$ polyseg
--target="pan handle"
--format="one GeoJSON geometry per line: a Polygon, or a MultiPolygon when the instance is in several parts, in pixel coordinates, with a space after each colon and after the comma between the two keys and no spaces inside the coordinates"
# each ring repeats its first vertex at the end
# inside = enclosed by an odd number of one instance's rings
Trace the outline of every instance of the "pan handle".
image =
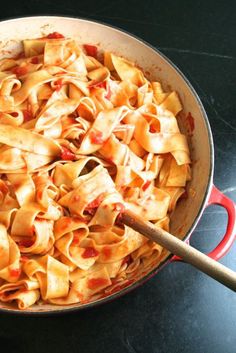
{"type": "MultiPolygon", "coordinates": [[[[213,185],[210,196],[208,201],[207,206],[214,204],[218,205],[226,209],[228,216],[227,228],[225,233],[222,239],[219,244],[215,247],[216,248],[209,253],[208,252],[208,256],[217,261],[226,255],[233,243],[236,238],[236,210],[235,203],[230,199],[222,193],[213,185]]],[[[174,261],[182,261],[182,259],[174,255],[171,260],[174,261]]],[[[186,240],[189,242],[189,239],[186,240]]]]}

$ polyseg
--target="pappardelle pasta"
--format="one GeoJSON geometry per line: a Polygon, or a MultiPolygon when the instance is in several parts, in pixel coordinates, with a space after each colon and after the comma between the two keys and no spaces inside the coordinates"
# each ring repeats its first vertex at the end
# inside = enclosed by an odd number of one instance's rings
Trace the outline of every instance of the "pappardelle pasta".
{"type": "Polygon", "coordinates": [[[145,271],[162,259],[164,249],[128,227],[121,224],[118,215],[127,207],[156,225],[168,230],[170,217],[178,200],[185,192],[186,183],[190,178],[190,156],[186,137],[180,132],[176,118],[182,107],[176,92],[164,92],[160,82],[150,82],[135,64],[110,52],[103,52],[93,45],[80,45],[75,39],[65,38],[56,32],[42,38],[23,40],[23,53],[17,57],[0,59],[0,301],[17,303],[19,309],[25,309],[36,303],[49,303],[63,305],[87,302],[112,293],[129,284],[139,271],[145,271]]]}

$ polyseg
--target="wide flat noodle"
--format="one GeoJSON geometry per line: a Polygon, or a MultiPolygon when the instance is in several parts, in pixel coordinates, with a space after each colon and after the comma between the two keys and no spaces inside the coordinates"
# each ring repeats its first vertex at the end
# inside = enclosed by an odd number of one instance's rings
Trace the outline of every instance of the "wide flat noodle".
{"type": "Polygon", "coordinates": [[[171,217],[181,196],[185,196],[187,183],[191,178],[190,158],[187,137],[181,133],[178,124],[178,113],[183,109],[177,92],[165,92],[160,82],[150,82],[145,76],[143,71],[132,62],[111,52],[97,53],[98,48],[90,44],[81,46],[76,39],[64,38],[60,33],[51,33],[47,37],[23,40],[24,52],[17,57],[0,59],[0,302],[15,303],[21,311],[41,302],[59,305],[83,304],[111,294],[137,280],[154,268],[165,258],[167,251],[132,229],[120,223],[119,215],[125,208],[130,209],[155,225],[168,231],[171,217]]]}
{"type": "Polygon", "coordinates": [[[60,149],[58,145],[51,140],[46,138],[39,134],[23,129],[19,127],[14,127],[6,125],[0,124],[0,143],[6,144],[8,146],[15,147],[20,149],[26,151],[38,154],[50,156],[55,156],[60,154],[60,149]]]}

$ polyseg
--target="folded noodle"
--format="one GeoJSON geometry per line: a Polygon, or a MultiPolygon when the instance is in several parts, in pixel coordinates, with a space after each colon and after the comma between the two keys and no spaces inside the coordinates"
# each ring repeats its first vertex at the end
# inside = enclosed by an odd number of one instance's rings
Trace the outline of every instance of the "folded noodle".
{"type": "Polygon", "coordinates": [[[119,215],[125,209],[130,209],[155,225],[168,231],[172,215],[180,198],[186,193],[186,186],[191,177],[190,156],[187,137],[180,130],[178,123],[178,114],[183,108],[177,92],[165,91],[160,82],[148,80],[141,69],[132,62],[111,52],[103,52],[92,44],[80,45],[76,39],[65,38],[60,33],[54,32],[42,38],[24,39],[23,44],[24,52],[17,57],[0,59],[0,302],[15,303],[21,311],[41,302],[59,305],[83,304],[111,294],[141,277],[157,266],[167,256],[167,251],[132,229],[120,223],[119,215]]]}

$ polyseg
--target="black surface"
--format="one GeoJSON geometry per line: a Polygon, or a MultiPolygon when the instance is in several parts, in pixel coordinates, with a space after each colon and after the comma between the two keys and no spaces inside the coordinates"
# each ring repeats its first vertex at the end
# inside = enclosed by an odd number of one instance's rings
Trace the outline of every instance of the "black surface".
{"type": "MultiPolygon", "coordinates": [[[[0,349],[4,348],[6,352],[78,352],[95,353],[99,352],[130,353],[146,352],[151,353],[179,352],[188,353],[236,353],[236,298],[235,294],[186,264],[176,263],[165,267],[160,273],[140,288],[117,301],[95,309],[59,317],[39,318],[0,316],[0,349]]],[[[77,1],[73,0],[59,1],[7,1],[1,7],[0,18],[34,14],[60,14],[78,16],[101,20],[134,33],[160,49],[184,72],[200,96],[208,114],[215,140],[215,185],[236,201],[236,182],[235,178],[236,164],[236,105],[235,101],[236,57],[236,1],[183,1],[154,1],[149,0],[143,1],[77,1]]],[[[205,213],[192,238],[192,244],[203,251],[209,251],[218,243],[224,231],[226,222],[226,212],[218,207],[210,207],[205,213]]],[[[236,270],[236,244],[221,262],[236,270]]]]}

